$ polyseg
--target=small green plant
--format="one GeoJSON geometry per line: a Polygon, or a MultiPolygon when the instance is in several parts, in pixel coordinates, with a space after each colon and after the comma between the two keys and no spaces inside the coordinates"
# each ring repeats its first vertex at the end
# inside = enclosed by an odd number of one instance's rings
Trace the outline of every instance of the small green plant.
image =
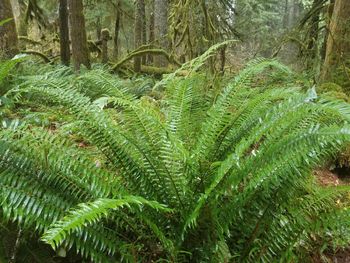
{"type": "Polygon", "coordinates": [[[75,77],[61,70],[60,77],[28,78],[18,91],[23,99],[64,106],[73,117],[64,129],[76,134],[98,153],[94,157],[105,162],[97,162],[68,136],[64,136],[59,132],[14,122],[8,128],[0,130],[0,203],[3,217],[16,223],[25,229],[35,229],[38,234],[43,234],[41,239],[55,249],[67,251],[76,250],[79,254],[96,262],[148,262],[160,260],[172,262],[255,262],[296,261],[307,258],[302,248],[312,244],[314,236],[346,228],[342,241],[349,241],[348,227],[349,215],[345,199],[337,206],[335,201],[347,195],[349,188],[322,188],[313,181],[312,170],[334,156],[350,138],[350,107],[347,103],[326,97],[318,97],[314,90],[305,93],[295,88],[267,88],[252,84],[252,80],[268,68],[290,74],[288,69],[276,61],[257,60],[252,62],[215,97],[202,90],[206,85],[206,77],[196,72],[186,77],[173,77],[161,82],[167,87],[163,99],[159,102],[145,98],[137,99],[125,89],[119,80],[101,71],[91,71],[75,77]]]}

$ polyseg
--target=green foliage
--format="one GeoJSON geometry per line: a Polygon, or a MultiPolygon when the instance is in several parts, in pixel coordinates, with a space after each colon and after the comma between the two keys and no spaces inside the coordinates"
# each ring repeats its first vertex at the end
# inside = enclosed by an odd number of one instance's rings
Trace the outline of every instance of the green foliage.
{"type": "Polygon", "coordinates": [[[16,59],[15,59],[4,61],[0,61],[0,87],[5,79],[13,69],[19,62],[23,60],[24,59],[18,58],[16,59]]]}
{"type": "Polygon", "coordinates": [[[78,208],[73,210],[69,215],[64,217],[61,221],[55,223],[45,234],[42,239],[55,248],[58,248],[61,243],[66,239],[68,235],[72,234],[72,232],[81,230],[82,226],[86,226],[97,222],[101,220],[102,216],[108,217],[109,210],[115,210],[126,206],[129,207],[133,204],[150,206],[154,209],[159,210],[166,211],[170,212],[171,210],[160,204],[156,202],[151,202],[146,200],[141,197],[129,196],[125,196],[121,199],[99,199],[91,203],[85,204],[80,204],[78,208]]]}
{"type": "Polygon", "coordinates": [[[10,98],[15,98],[17,103],[30,102],[63,107],[70,117],[69,122],[57,130],[41,128],[34,125],[13,121],[7,128],[0,130],[0,197],[2,216],[26,229],[34,230],[55,249],[74,250],[82,256],[97,262],[149,262],[159,260],[178,262],[256,262],[295,261],[308,259],[303,250],[304,245],[314,246],[313,237],[335,233],[329,241],[337,245],[346,245],[350,240],[349,223],[346,195],[349,191],[348,187],[328,189],[318,186],[312,176],[312,170],[337,154],[350,139],[350,106],[345,102],[324,96],[318,97],[313,88],[306,93],[283,82],[283,74],[287,80],[291,73],[288,68],[273,60],[254,60],[233,79],[219,85],[225,87],[218,93],[215,87],[207,88],[207,76],[194,72],[185,77],[171,77],[160,83],[167,88],[161,101],[129,92],[127,83],[110,75],[102,69],[97,69],[75,76],[66,67],[40,72],[40,76],[27,76],[19,87],[6,95],[10,98]],[[257,78],[263,74],[272,75],[278,71],[278,86],[287,88],[268,88],[257,78]],[[76,136],[88,146],[88,150],[78,146],[76,136]],[[334,205],[337,199],[341,199],[340,205],[334,205]]]}
{"type": "Polygon", "coordinates": [[[0,26],[2,26],[9,22],[13,20],[13,18],[10,18],[0,21],[0,26]]]}

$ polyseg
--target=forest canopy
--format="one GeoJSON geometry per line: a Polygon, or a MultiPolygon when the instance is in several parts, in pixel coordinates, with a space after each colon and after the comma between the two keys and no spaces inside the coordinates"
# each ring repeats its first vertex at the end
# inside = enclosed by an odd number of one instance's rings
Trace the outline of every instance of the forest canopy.
{"type": "Polygon", "coordinates": [[[50,262],[175,262],[350,262],[350,0],[28,0],[0,0],[0,263],[50,262]]]}

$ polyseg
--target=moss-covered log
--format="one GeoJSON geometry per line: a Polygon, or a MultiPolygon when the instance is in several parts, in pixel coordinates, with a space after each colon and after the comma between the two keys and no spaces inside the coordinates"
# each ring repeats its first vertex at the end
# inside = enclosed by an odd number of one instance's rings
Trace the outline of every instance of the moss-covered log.
{"type": "Polygon", "coordinates": [[[181,66],[181,63],[179,62],[171,55],[164,50],[162,49],[139,49],[135,51],[134,51],[129,54],[123,59],[117,63],[112,67],[112,70],[116,70],[125,63],[130,60],[136,57],[142,56],[147,54],[158,55],[164,56],[169,62],[174,64],[177,66],[181,66]]]}

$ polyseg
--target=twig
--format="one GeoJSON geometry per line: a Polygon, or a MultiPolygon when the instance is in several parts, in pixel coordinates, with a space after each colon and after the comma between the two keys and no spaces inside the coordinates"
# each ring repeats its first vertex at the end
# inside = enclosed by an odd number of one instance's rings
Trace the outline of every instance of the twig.
{"type": "Polygon", "coordinates": [[[9,263],[15,263],[16,261],[18,252],[20,245],[22,233],[22,229],[20,227],[17,234],[17,236],[16,240],[13,250],[9,263]]]}

